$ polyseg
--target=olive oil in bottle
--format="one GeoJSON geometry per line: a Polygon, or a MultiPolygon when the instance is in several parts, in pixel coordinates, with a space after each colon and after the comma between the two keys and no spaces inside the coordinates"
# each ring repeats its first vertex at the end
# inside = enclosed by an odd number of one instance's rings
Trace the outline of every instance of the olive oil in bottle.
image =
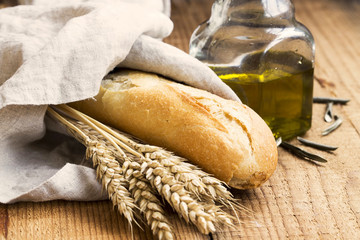
{"type": "Polygon", "coordinates": [[[289,73],[282,70],[273,69],[267,70],[261,74],[247,73],[238,73],[234,68],[218,67],[211,67],[220,78],[231,87],[236,94],[237,94],[244,104],[248,105],[262,117],[268,125],[276,138],[281,136],[285,140],[306,132],[311,126],[313,88],[313,68],[295,73],[289,73]]]}
{"type": "Polygon", "coordinates": [[[267,122],[275,137],[281,137],[286,140],[304,133],[311,127],[314,65],[314,43],[313,38],[309,30],[295,19],[294,8],[290,0],[215,0],[212,6],[212,11],[209,20],[199,25],[192,35],[190,41],[190,54],[207,65],[226,83],[230,86],[243,102],[252,108],[267,122]]]}

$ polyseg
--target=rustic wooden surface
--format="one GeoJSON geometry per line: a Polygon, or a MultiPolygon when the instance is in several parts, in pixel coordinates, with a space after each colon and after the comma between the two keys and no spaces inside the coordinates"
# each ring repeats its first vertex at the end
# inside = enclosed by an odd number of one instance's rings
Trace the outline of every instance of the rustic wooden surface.
{"type": "MultiPolygon", "coordinates": [[[[315,37],[316,45],[316,75],[322,81],[315,81],[314,96],[330,96],[350,98],[351,102],[344,106],[335,106],[336,113],[344,118],[344,122],[340,128],[329,136],[321,137],[320,132],[326,125],[323,121],[324,105],[314,104],[313,127],[304,137],[323,143],[340,146],[333,154],[310,150],[327,158],[329,162],[322,167],[298,159],[279,148],[279,164],[275,173],[269,181],[259,189],[244,191],[233,191],[238,200],[254,212],[250,216],[240,213],[243,222],[232,229],[225,228],[223,232],[209,236],[200,235],[194,227],[188,226],[178,219],[176,215],[169,212],[178,239],[360,239],[360,98],[360,1],[312,0],[294,0],[297,18],[309,28],[315,37]]],[[[0,205],[0,239],[131,239],[132,235],[126,221],[114,211],[110,201],[82,202],[53,201],[42,203],[19,203],[7,205],[0,205]]],[[[172,18],[175,25],[174,32],[165,41],[187,51],[190,36],[195,27],[209,16],[211,0],[173,0],[172,5],[172,18]]],[[[134,226],[134,239],[153,239],[150,231],[147,227],[144,231],[134,226]]]]}

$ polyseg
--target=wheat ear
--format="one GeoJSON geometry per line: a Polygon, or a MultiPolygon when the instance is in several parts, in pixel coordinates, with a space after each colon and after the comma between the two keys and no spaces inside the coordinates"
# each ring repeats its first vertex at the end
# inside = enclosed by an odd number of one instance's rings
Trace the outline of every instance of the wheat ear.
{"type": "MultiPolygon", "coordinates": [[[[199,230],[201,232],[205,234],[216,231],[215,225],[219,224],[225,224],[233,227],[232,217],[224,212],[220,211],[220,208],[216,211],[209,212],[208,209],[214,210],[215,208],[208,208],[208,202],[198,201],[191,192],[185,189],[182,183],[174,178],[173,174],[164,167],[158,161],[146,158],[142,164],[141,170],[154,188],[157,190],[160,195],[164,197],[167,201],[176,211],[180,215],[188,222],[192,222],[199,230]],[[217,215],[221,212],[220,218],[217,215]]],[[[211,205],[215,206],[215,205],[210,203],[211,205]]]]}
{"type": "Polygon", "coordinates": [[[122,167],[122,170],[130,184],[129,188],[135,201],[139,207],[151,229],[156,236],[157,234],[158,239],[174,239],[173,233],[168,220],[163,209],[159,200],[156,196],[156,193],[153,189],[149,183],[140,172],[141,167],[137,162],[133,162],[126,159],[122,167]]]}

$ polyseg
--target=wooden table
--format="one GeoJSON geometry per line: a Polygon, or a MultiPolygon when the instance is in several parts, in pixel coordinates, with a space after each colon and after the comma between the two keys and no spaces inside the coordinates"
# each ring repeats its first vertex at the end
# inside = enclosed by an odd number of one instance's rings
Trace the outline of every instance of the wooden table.
{"type": "MultiPolygon", "coordinates": [[[[250,216],[240,213],[243,223],[237,225],[235,229],[225,229],[220,233],[209,236],[200,235],[193,226],[188,226],[175,215],[169,212],[178,239],[360,239],[360,88],[360,1],[318,0],[295,0],[296,17],[309,28],[315,37],[316,45],[316,75],[322,81],[315,81],[314,95],[350,98],[351,102],[344,106],[335,106],[334,111],[344,119],[342,126],[329,136],[321,137],[320,133],[325,125],[323,121],[324,105],[315,104],[313,108],[314,112],[312,127],[305,137],[320,142],[340,147],[333,154],[310,150],[330,160],[323,166],[318,166],[298,159],[279,148],[279,163],[275,173],[268,182],[258,189],[246,191],[234,191],[234,195],[239,199],[242,204],[254,211],[250,216]]],[[[132,235],[124,218],[114,211],[110,201],[81,202],[53,201],[42,203],[19,203],[7,205],[0,205],[0,239],[131,239],[132,235]]],[[[195,27],[209,16],[212,1],[207,0],[195,1],[173,0],[172,5],[172,16],[175,26],[174,32],[165,41],[187,51],[190,36],[195,27]]],[[[154,239],[149,229],[142,230],[134,226],[134,239],[154,239]]]]}

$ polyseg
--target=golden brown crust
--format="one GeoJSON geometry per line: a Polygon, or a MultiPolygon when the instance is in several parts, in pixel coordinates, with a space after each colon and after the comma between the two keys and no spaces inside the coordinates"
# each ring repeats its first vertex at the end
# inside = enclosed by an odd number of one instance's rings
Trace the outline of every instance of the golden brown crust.
{"type": "Polygon", "coordinates": [[[271,131],[263,120],[251,109],[248,107],[245,109],[248,111],[250,119],[248,121],[252,124],[248,124],[248,132],[251,136],[252,141],[251,144],[253,151],[254,158],[257,164],[254,168],[250,167],[252,164],[244,159],[242,167],[242,165],[235,171],[232,179],[229,184],[229,185],[234,187],[243,189],[254,188],[259,186],[266,181],[272,174],[276,167],[278,155],[277,151],[277,147],[275,142],[271,131]]]}
{"type": "Polygon", "coordinates": [[[275,169],[277,161],[277,151],[275,141],[270,130],[262,119],[248,107],[237,102],[224,99],[204,91],[165,80],[153,74],[125,70],[105,78],[112,79],[103,81],[99,94],[93,99],[73,103],[72,106],[96,118],[105,123],[127,132],[151,144],[164,147],[188,159],[193,163],[222,180],[237,188],[249,188],[256,187],[268,179],[275,169]]]}

